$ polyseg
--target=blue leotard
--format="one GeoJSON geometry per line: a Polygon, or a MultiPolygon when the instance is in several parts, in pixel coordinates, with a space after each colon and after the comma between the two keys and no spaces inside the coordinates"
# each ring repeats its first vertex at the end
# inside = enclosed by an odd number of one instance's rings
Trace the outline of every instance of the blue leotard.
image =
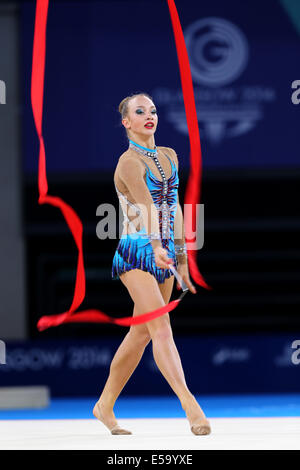
{"type": "MultiPolygon", "coordinates": [[[[113,258],[112,267],[112,280],[118,279],[120,274],[133,269],[139,269],[149,272],[156,278],[159,283],[163,283],[166,279],[173,275],[172,271],[169,269],[158,268],[155,263],[153,248],[151,242],[146,233],[145,226],[142,229],[133,233],[122,235],[113,258]]],[[[158,210],[159,223],[162,247],[166,249],[168,257],[172,259],[177,269],[177,264],[174,245],[174,224],[177,207],[177,192],[179,184],[178,172],[175,164],[165,152],[164,155],[168,158],[171,165],[172,173],[168,180],[167,197],[167,203],[169,208],[168,227],[168,238],[163,238],[161,229],[162,225],[162,212],[158,210]]],[[[163,187],[163,183],[153,173],[145,161],[142,160],[146,167],[146,182],[152,197],[154,203],[157,208],[161,206],[163,187]]],[[[116,190],[119,198],[127,204],[135,208],[137,213],[140,213],[139,208],[129,201],[124,194],[121,193],[115,185],[116,190]]],[[[124,219],[130,222],[123,208],[124,219]]]]}

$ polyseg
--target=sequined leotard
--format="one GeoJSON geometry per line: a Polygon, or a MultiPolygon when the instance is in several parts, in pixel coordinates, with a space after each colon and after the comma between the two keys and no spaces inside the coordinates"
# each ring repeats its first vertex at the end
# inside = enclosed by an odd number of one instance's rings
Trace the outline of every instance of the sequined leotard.
{"type": "MultiPolygon", "coordinates": [[[[141,214],[138,206],[129,201],[125,195],[119,190],[115,183],[115,188],[118,195],[124,218],[123,224],[128,223],[128,226],[132,228],[132,233],[126,233],[122,235],[113,258],[112,269],[112,279],[118,279],[120,274],[133,269],[139,269],[149,272],[156,278],[159,283],[163,283],[166,279],[173,275],[172,271],[169,269],[158,268],[155,263],[153,248],[147,234],[144,225],[138,232],[133,223],[129,219],[127,215],[127,211],[129,207],[134,210],[137,215],[141,214]]],[[[168,257],[172,259],[177,269],[177,264],[174,246],[174,224],[177,207],[178,191],[179,181],[178,172],[175,164],[166,152],[162,152],[168,160],[171,166],[171,175],[167,180],[160,165],[158,164],[163,180],[158,179],[153,173],[147,163],[141,159],[145,165],[146,173],[145,180],[155,206],[158,210],[159,226],[162,247],[167,251],[168,257]]]]}

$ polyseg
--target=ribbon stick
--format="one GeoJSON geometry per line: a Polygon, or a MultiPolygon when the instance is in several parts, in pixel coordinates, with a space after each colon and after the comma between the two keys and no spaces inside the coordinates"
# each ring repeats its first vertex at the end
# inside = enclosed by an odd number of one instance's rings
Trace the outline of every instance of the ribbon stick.
{"type": "MultiPolygon", "coordinates": [[[[185,226],[188,230],[185,232],[189,233],[196,225],[195,219],[196,215],[196,206],[200,200],[200,192],[202,172],[202,156],[197,113],[194,94],[192,78],[187,50],[182,29],[177,10],[174,0],[167,0],[173,29],[178,59],[181,81],[187,123],[190,143],[190,156],[191,164],[184,203],[192,206],[192,217],[185,217],[185,226]]],[[[211,289],[203,278],[197,266],[197,253],[196,249],[188,249],[188,255],[189,271],[194,281],[199,285],[207,289],[211,289]]]]}

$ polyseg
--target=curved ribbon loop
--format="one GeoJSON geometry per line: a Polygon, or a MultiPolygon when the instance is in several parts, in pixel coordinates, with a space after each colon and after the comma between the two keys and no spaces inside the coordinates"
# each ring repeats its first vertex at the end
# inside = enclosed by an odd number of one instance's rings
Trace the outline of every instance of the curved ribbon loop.
{"type": "MultiPolygon", "coordinates": [[[[175,309],[184,295],[182,293],[179,298],[156,310],[135,317],[115,318],[109,316],[100,310],[92,309],[76,312],[84,299],[86,290],[86,285],[82,243],[83,227],[80,219],[71,206],[65,203],[61,198],[48,195],[48,185],[46,171],[46,158],[44,141],[42,131],[44,82],[46,47],[46,31],[49,0],[37,0],[34,32],[31,87],[31,101],[35,125],[39,140],[38,186],[39,192],[38,204],[49,204],[60,209],[70,229],[78,249],[77,271],[73,301],[69,310],[61,314],[41,317],[37,323],[37,327],[39,331],[65,323],[78,322],[111,323],[123,326],[135,325],[147,322],[175,309]]],[[[181,27],[175,5],[173,1],[168,0],[174,31],[181,73],[184,95],[188,94],[185,100],[186,112],[189,117],[188,122],[191,142],[191,152],[193,168],[189,179],[186,200],[195,204],[199,197],[199,177],[201,152],[198,125],[195,120],[195,105],[193,109],[193,93],[191,77],[188,77],[189,65],[181,27]],[[187,67],[183,71],[182,67],[187,67]]],[[[196,253],[189,250],[189,263],[193,279],[202,286],[208,288],[197,268],[195,257],[196,253]]]]}

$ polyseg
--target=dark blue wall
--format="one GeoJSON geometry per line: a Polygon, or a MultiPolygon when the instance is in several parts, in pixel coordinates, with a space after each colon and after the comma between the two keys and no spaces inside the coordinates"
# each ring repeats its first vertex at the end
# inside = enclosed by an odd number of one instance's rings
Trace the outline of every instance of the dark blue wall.
{"type": "MultiPolygon", "coordinates": [[[[159,115],[159,126],[156,136],[156,145],[171,146],[177,151],[182,168],[189,166],[189,146],[177,59],[167,2],[149,0],[125,1],[55,2],[50,0],[47,31],[47,50],[43,126],[46,148],[48,173],[71,173],[104,171],[111,175],[119,156],[127,147],[127,141],[120,125],[117,109],[119,102],[130,93],[144,89],[154,97],[159,115]]],[[[202,144],[204,168],[209,168],[298,166],[300,161],[297,148],[300,107],[291,103],[291,82],[299,78],[300,47],[297,31],[280,0],[270,0],[245,2],[234,0],[187,1],[176,0],[177,6],[188,47],[192,70],[202,144]]],[[[24,150],[23,167],[26,174],[37,171],[38,149],[30,102],[30,83],[35,4],[22,2],[21,35],[24,109],[24,150]]]]}

